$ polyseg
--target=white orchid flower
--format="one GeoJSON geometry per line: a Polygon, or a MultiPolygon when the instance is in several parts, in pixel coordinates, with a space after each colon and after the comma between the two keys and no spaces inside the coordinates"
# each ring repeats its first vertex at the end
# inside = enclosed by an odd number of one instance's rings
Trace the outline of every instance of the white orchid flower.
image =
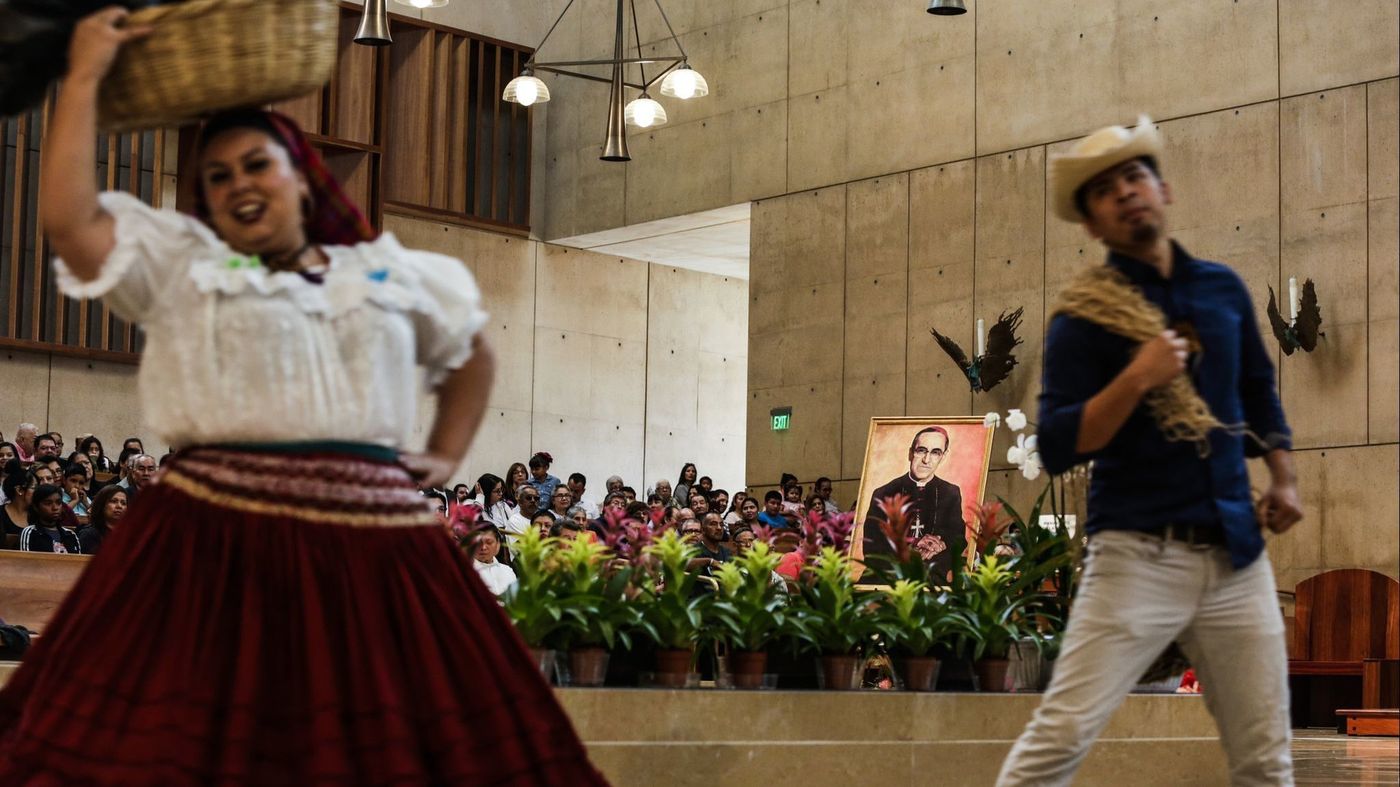
{"type": "Polygon", "coordinates": [[[1043,468],[1038,452],[1031,452],[1028,456],[1026,461],[1020,468],[1024,478],[1033,481],[1039,477],[1043,468]]]}
{"type": "Polygon", "coordinates": [[[995,411],[989,412],[984,416],[983,425],[986,428],[994,428],[1000,425],[1001,421],[1001,416],[995,411]]]}
{"type": "MultiPolygon", "coordinates": [[[[1007,462],[1020,468],[1024,465],[1030,453],[1027,446],[1027,436],[1023,434],[1018,435],[1016,444],[1007,449],[1007,462]]],[[[1034,441],[1034,435],[1030,438],[1034,441]]],[[[1033,451],[1033,444],[1031,448],[1033,451]]]]}
{"type": "Polygon", "coordinates": [[[1026,415],[1019,409],[1010,409],[1007,414],[1006,425],[1011,429],[1015,431],[1019,431],[1025,428],[1028,422],[1026,415]]]}

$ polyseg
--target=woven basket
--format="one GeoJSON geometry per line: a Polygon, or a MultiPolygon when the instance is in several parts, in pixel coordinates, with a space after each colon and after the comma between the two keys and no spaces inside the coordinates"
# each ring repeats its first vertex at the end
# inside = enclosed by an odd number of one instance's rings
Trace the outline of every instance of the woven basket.
{"type": "Polygon", "coordinates": [[[99,93],[99,123],[106,132],[178,126],[215,111],[235,107],[261,105],[307,93],[326,83],[336,62],[339,14],[335,0],[191,0],[148,8],[131,13],[128,24],[151,24],[155,32],[122,48],[99,93]]]}

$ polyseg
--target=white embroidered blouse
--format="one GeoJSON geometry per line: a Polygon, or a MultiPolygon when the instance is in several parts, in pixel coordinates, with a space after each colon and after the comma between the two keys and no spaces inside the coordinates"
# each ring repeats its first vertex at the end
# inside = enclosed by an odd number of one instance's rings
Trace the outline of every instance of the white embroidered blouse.
{"type": "Polygon", "coordinates": [[[155,210],[129,195],[110,191],[99,196],[102,206],[116,219],[116,245],[95,280],[84,282],[73,276],[62,260],[55,260],[58,283],[65,295],[82,298],[102,297],[119,317],[142,324],[147,338],[138,379],[145,420],[163,442],[178,446],[225,442],[344,440],[402,447],[412,431],[417,405],[418,365],[427,369],[427,385],[434,386],[471,357],[473,337],[487,321],[475,280],[462,262],[440,254],[404,249],[391,234],[352,246],[325,246],[330,267],[319,285],[293,272],[270,272],[255,259],[239,255],[197,219],[171,210],[155,210]]]}

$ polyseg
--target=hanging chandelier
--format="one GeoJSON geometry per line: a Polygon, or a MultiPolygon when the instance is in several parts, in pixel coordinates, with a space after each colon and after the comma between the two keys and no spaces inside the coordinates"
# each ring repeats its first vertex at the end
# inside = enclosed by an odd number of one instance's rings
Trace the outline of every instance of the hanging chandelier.
{"type": "Polygon", "coordinates": [[[629,161],[625,126],[642,129],[659,127],[667,122],[667,114],[663,105],[650,96],[654,86],[661,96],[683,100],[702,97],[710,93],[706,79],[689,65],[687,56],[658,0],[654,2],[678,55],[642,57],[635,0],[617,0],[612,59],[541,62],[535,59],[575,1],[570,0],[519,74],[506,85],[501,99],[527,107],[550,100],[550,91],[546,83],[535,75],[536,70],[610,84],[606,137],[600,159],[606,161],[629,161]],[[629,9],[637,56],[628,58],[626,48],[626,28],[629,9]],[[612,74],[606,77],[569,69],[593,66],[609,66],[612,74]],[[637,66],[640,81],[630,82],[624,78],[627,66],[637,66]],[[646,66],[658,63],[661,67],[648,78],[646,66]],[[629,89],[637,95],[626,102],[629,89]]]}

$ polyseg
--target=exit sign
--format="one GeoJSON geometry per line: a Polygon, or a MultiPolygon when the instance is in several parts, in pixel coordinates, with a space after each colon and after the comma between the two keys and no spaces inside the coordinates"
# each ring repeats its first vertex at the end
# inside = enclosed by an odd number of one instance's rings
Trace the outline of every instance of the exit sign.
{"type": "Polygon", "coordinates": [[[781,407],[770,410],[771,422],[771,427],[773,431],[785,431],[789,429],[791,425],[792,407],[781,407]]]}

